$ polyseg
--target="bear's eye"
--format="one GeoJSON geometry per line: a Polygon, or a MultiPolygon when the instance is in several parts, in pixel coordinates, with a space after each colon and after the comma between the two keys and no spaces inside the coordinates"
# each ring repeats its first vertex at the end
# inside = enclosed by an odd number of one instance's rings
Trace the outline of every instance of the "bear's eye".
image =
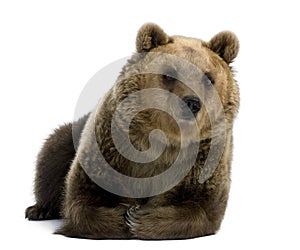
{"type": "Polygon", "coordinates": [[[203,75],[203,81],[206,85],[210,85],[210,84],[214,85],[215,82],[213,77],[212,77],[211,73],[207,72],[203,75]]]}
{"type": "Polygon", "coordinates": [[[176,80],[175,78],[169,75],[163,75],[164,80],[169,81],[167,82],[172,82],[176,80]]]}
{"type": "Polygon", "coordinates": [[[169,70],[171,71],[167,71],[162,75],[164,82],[168,83],[172,83],[176,81],[177,73],[175,70],[169,70]]]}

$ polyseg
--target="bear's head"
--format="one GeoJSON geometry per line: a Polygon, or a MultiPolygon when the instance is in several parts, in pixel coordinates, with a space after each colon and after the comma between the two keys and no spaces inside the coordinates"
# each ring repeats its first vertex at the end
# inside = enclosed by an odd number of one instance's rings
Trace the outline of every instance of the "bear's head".
{"type": "MultiPolygon", "coordinates": [[[[168,36],[159,26],[150,23],[142,26],[139,31],[136,40],[136,52],[124,67],[113,90],[113,94],[116,109],[119,111],[118,126],[128,127],[131,140],[136,147],[142,139],[147,144],[151,131],[158,129],[163,131],[169,144],[187,144],[191,142],[209,138],[219,130],[224,130],[224,126],[218,126],[221,120],[225,121],[226,129],[231,129],[232,123],[239,107],[239,91],[230,65],[237,55],[239,48],[239,43],[235,35],[228,31],[217,34],[208,43],[198,39],[179,36],[168,36]],[[125,123],[122,125],[122,118],[125,123]],[[126,120],[130,116],[130,121],[126,120]],[[214,122],[214,128],[211,127],[214,122]]],[[[157,137],[161,137],[160,132],[157,137]]]]}

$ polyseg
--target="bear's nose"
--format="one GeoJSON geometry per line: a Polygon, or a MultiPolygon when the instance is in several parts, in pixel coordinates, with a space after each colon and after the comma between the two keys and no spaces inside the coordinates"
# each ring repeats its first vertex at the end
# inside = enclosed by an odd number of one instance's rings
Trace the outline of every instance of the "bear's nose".
{"type": "MultiPolygon", "coordinates": [[[[194,96],[185,96],[182,100],[191,111],[194,115],[195,117],[197,114],[201,109],[201,103],[199,98],[194,96]]],[[[186,118],[191,118],[190,115],[187,114],[191,112],[184,112],[184,106],[183,108],[183,118],[188,119],[186,118]]]]}

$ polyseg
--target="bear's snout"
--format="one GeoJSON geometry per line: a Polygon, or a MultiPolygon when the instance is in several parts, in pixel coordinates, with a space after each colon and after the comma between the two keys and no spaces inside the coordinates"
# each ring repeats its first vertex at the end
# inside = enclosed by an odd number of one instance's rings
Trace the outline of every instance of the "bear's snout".
{"type": "Polygon", "coordinates": [[[194,117],[191,115],[191,111],[195,118],[197,114],[201,109],[201,102],[199,98],[194,96],[186,96],[182,98],[183,103],[180,104],[182,111],[181,118],[184,119],[188,120],[192,118],[194,117]]]}

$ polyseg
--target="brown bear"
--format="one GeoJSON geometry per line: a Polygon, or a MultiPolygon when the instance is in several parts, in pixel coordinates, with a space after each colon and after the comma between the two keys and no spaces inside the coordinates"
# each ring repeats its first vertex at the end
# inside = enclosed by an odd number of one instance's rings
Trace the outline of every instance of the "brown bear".
{"type": "Polygon", "coordinates": [[[239,107],[239,92],[230,63],[236,58],[239,48],[239,42],[232,32],[222,32],[216,35],[208,42],[193,38],[178,36],[168,36],[159,26],[150,23],[141,26],[136,39],[137,52],[128,60],[116,82],[94,111],[75,122],[64,125],[54,131],[46,141],[38,156],[35,183],[36,204],[26,209],[26,217],[30,220],[39,220],[63,218],[63,225],[56,233],[71,237],[99,239],[111,238],[170,239],[179,239],[196,237],[214,234],[219,228],[226,209],[230,185],[230,175],[232,152],[232,134],[233,122],[239,107]]]}

